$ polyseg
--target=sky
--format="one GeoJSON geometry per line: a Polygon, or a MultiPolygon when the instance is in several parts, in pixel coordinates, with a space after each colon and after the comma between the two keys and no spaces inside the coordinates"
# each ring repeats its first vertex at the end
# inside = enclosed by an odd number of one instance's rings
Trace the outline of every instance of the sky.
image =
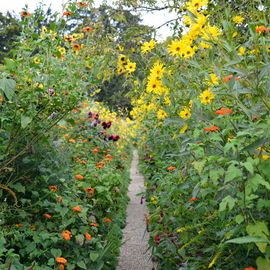
{"type": "MultiPolygon", "coordinates": [[[[43,1],[39,0],[0,0],[0,12],[13,11],[18,14],[26,4],[27,4],[29,8],[28,10],[29,12],[33,11],[38,3],[43,1]]],[[[142,14],[143,23],[147,25],[157,27],[161,25],[167,21],[174,18],[174,15],[169,13],[166,11],[157,11],[159,12],[149,13],[145,14],[147,13],[142,14]]],[[[47,5],[51,5],[53,10],[55,11],[62,12],[62,5],[65,0],[44,0],[43,2],[47,5]]],[[[164,26],[158,30],[158,40],[162,40],[164,39],[171,34],[169,27],[164,26]]],[[[98,6],[102,1],[103,0],[95,0],[95,5],[98,6]]],[[[111,1],[107,1],[108,4],[111,1]]]]}

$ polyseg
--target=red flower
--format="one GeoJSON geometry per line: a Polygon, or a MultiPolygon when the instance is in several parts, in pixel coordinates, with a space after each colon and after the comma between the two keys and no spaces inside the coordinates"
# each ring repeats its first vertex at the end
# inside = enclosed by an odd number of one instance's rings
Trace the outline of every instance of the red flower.
{"type": "Polygon", "coordinates": [[[109,223],[113,221],[109,218],[105,218],[104,221],[107,223],[109,223]]]}
{"type": "Polygon", "coordinates": [[[46,212],[43,216],[45,217],[43,218],[50,219],[52,218],[52,215],[47,213],[46,212]]]}
{"type": "Polygon", "coordinates": [[[257,269],[252,267],[248,267],[243,270],[255,270],[257,269]]]}
{"type": "Polygon", "coordinates": [[[197,199],[199,198],[193,197],[188,200],[191,202],[196,201],[200,199],[197,199]]]}
{"type": "Polygon", "coordinates": [[[65,16],[71,16],[72,14],[72,12],[68,11],[64,11],[63,14],[65,16]]]}
{"type": "Polygon", "coordinates": [[[219,127],[212,125],[214,126],[204,128],[204,131],[209,132],[215,132],[221,129],[219,127]]]}
{"type": "Polygon", "coordinates": [[[223,78],[223,80],[226,84],[228,82],[234,77],[235,81],[238,81],[239,79],[239,77],[235,76],[235,78],[232,74],[229,75],[223,78]]]}
{"type": "Polygon", "coordinates": [[[75,212],[81,212],[82,210],[80,206],[76,206],[71,209],[75,212]]]}
{"type": "Polygon", "coordinates": [[[159,235],[155,235],[154,238],[155,243],[156,243],[158,246],[160,242],[160,238],[159,235]]]}
{"type": "Polygon", "coordinates": [[[92,237],[89,233],[86,232],[85,234],[85,238],[89,241],[93,238],[92,237]]]}
{"type": "Polygon", "coordinates": [[[215,114],[222,115],[231,114],[233,112],[232,109],[224,108],[222,106],[222,108],[216,111],[215,114]]]}

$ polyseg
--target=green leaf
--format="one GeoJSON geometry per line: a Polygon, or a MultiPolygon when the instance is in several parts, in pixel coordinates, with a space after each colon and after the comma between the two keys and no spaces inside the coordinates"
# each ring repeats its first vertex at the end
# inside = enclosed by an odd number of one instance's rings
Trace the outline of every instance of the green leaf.
{"type": "Polygon", "coordinates": [[[197,170],[199,175],[201,174],[205,166],[206,160],[201,160],[203,161],[194,161],[192,164],[196,170],[197,170]]]}
{"type": "Polygon", "coordinates": [[[241,164],[246,168],[247,172],[248,170],[252,175],[254,172],[253,164],[251,162],[247,161],[247,162],[241,164]]]}
{"type": "MultiPolygon", "coordinates": [[[[255,237],[259,237],[263,239],[264,239],[269,242],[268,240],[269,232],[267,226],[268,225],[264,222],[256,222],[255,224],[251,224],[247,225],[246,229],[249,236],[255,237]]],[[[256,244],[261,252],[265,253],[267,246],[267,244],[258,242],[256,244]]]]}
{"type": "Polygon", "coordinates": [[[258,237],[245,236],[243,237],[242,237],[231,239],[225,242],[226,243],[242,244],[251,243],[268,243],[268,241],[266,239],[258,237]]]}
{"type": "Polygon", "coordinates": [[[83,269],[87,269],[87,268],[86,264],[82,261],[81,261],[77,263],[77,267],[78,266],[83,269]]]}
{"type": "Polygon", "coordinates": [[[77,243],[81,246],[83,245],[84,241],[84,235],[80,234],[78,234],[78,236],[77,234],[75,238],[77,243]]]}
{"type": "Polygon", "coordinates": [[[219,206],[219,211],[225,211],[228,205],[229,210],[232,210],[235,205],[235,204],[237,200],[233,198],[229,195],[225,197],[221,202],[219,206]]]}
{"type": "Polygon", "coordinates": [[[99,254],[95,252],[91,252],[93,253],[90,253],[90,257],[93,262],[94,262],[98,259],[99,255],[99,254]]]}
{"type": "Polygon", "coordinates": [[[258,189],[259,185],[263,185],[265,187],[269,190],[270,190],[270,183],[265,180],[261,175],[257,174],[255,174],[255,175],[248,179],[247,183],[246,184],[246,191],[247,195],[251,194],[251,193],[256,191],[258,189]]]}
{"type": "Polygon", "coordinates": [[[226,183],[233,180],[234,179],[242,177],[242,172],[239,168],[234,165],[236,164],[232,164],[228,167],[225,177],[225,183],[226,183]]]}
{"type": "Polygon", "coordinates": [[[32,118],[27,116],[21,115],[21,127],[24,129],[30,122],[31,124],[32,118]]]}
{"type": "Polygon", "coordinates": [[[62,251],[59,249],[51,249],[51,254],[55,257],[53,258],[60,257],[62,255],[62,251]]]}
{"type": "Polygon", "coordinates": [[[256,260],[256,262],[258,269],[256,270],[269,270],[270,268],[270,261],[264,258],[260,257],[259,256],[256,260]]]}
{"type": "Polygon", "coordinates": [[[12,79],[10,79],[2,78],[4,79],[0,79],[0,87],[3,91],[6,97],[10,100],[11,100],[15,93],[16,87],[16,81],[12,79]]]}

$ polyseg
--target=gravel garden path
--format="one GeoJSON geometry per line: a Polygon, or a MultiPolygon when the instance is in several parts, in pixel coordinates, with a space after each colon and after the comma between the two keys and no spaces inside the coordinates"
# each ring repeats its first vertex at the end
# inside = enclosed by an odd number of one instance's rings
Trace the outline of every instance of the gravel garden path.
{"type": "Polygon", "coordinates": [[[130,174],[131,178],[131,182],[129,188],[128,194],[130,201],[127,210],[127,223],[125,228],[123,231],[123,243],[121,247],[120,256],[118,265],[117,270],[151,270],[152,268],[151,255],[148,249],[148,240],[149,236],[145,229],[146,228],[145,224],[144,215],[147,211],[145,203],[141,204],[141,197],[136,195],[144,191],[144,179],[142,175],[138,172],[138,155],[137,150],[134,150],[133,157],[130,174]]]}

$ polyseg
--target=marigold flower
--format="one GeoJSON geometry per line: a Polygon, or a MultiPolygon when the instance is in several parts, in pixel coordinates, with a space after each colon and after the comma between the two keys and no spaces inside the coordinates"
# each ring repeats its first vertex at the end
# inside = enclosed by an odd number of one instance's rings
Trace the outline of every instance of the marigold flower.
{"type": "Polygon", "coordinates": [[[85,177],[79,174],[78,174],[74,176],[76,177],[75,178],[78,180],[84,180],[85,177]]]}
{"type": "Polygon", "coordinates": [[[105,161],[111,161],[113,159],[112,155],[108,154],[105,156],[105,161]]]}
{"type": "Polygon", "coordinates": [[[90,226],[97,227],[98,225],[96,223],[92,222],[91,221],[90,226]]]}
{"type": "Polygon", "coordinates": [[[56,192],[58,189],[59,188],[55,185],[50,185],[52,186],[48,186],[48,189],[52,191],[52,192],[56,192]]]}
{"type": "Polygon", "coordinates": [[[69,241],[71,238],[71,232],[68,230],[64,230],[61,234],[62,238],[67,241],[69,241]]]}
{"type": "Polygon", "coordinates": [[[87,231],[85,234],[85,238],[89,241],[93,238],[92,237],[87,231]]]}
{"type": "Polygon", "coordinates": [[[79,51],[81,49],[81,45],[76,43],[77,44],[72,44],[72,47],[74,51],[79,51]]]}
{"type": "Polygon", "coordinates": [[[93,149],[92,153],[95,154],[99,152],[99,147],[97,147],[93,149]]]}
{"type": "Polygon", "coordinates": [[[65,264],[63,265],[67,264],[67,260],[63,257],[56,257],[55,261],[56,259],[56,263],[61,264],[65,264]]]}
{"type": "Polygon", "coordinates": [[[243,270],[256,270],[256,268],[252,267],[248,267],[243,270]]]}
{"type": "Polygon", "coordinates": [[[64,11],[63,14],[63,16],[67,16],[67,17],[72,15],[72,12],[68,11],[64,11]]]}
{"type": "Polygon", "coordinates": [[[14,225],[18,228],[24,227],[23,226],[23,224],[19,223],[14,225]]]}
{"type": "Polygon", "coordinates": [[[52,218],[52,215],[47,213],[46,212],[43,216],[45,217],[43,218],[50,219],[52,218]]]}
{"type": "Polygon", "coordinates": [[[71,138],[71,139],[68,140],[69,143],[76,143],[76,140],[71,138]]]}
{"type": "Polygon", "coordinates": [[[216,111],[215,114],[222,115],[231,114],[233,112],[232,109],[224,108],[222,106],[222,108],[216,111]]]}
{"type": "Polygon", "coordinates": [[[20,14],[21,17],[27,17],[31,16],[31,13],[30,13],[26,11],[21,11],[20,14]]]}
{"type": "Polygon", "coordinates": [[[81,212],[82,210],[80,206],[76,206],[71,209],[75,212],[81,212]]]}
{"type": "Polygon", "coordinates": [[[64,264],[60,264],[59,266],[59,270],[65,270],[65,265],[64,264]]]}
{"type": "Polygon", "coordinates": [[[88,187],[84,189],[86,193],[93,195],[95,190],[95,189],[91,187],[88,187]]]}
{"type": "Polygon", "coordinates": [[[113,221],[109,218],[107,217],[103,220],[107,223],[109,223],[113,221]]]}
{"type": "Polygon", "coordinates": [[[199,198],[193,197],[188,200],[191,202],[196,201],[200,199],[197,199],[199,198]]]}
{"type": "Polygon", "coordinates": [[[228,82],[234,77],[235,81],[238,81],[239,79],[239,77],[235,76],[237,77],[235,77],[231,74],[223,78],[223,80],[226,84],[228,82]]]}
{"type": "Polygon", "coordinates": [[[176,170],[176,167],[174,166],[170,166],[166,169],[169,171],[173,171],[176,170]]]}
{"type": "Polygon", "coordinates": [[[220,130],[220,128],[216,126],[212,125],[214,126],[208,127],[206,127],[205,126],[204,131],[209,132],[215,132],[219,130],[220,130]]]}
{"type": "Polygon", "coordinates": [[[96,168],[101,169],[105,166],[104,162],[100,162],[96,163],[96,168]]]}
{"type": "Polygon", "coordinates": [[[87,3],[85,2],[78,2],[77,4],[78,6],[83,8],[86,7],[87,7],[87,3]]]}
{"type": "Polygon", "coordinates": [[[81,30],[84,32],[91,32],[95,29],[89,26],[87,27],[85,27],[81,30]]]}
{"type": "Polygon", "coordinates": [[[266,27],[262,25],[261,26],[257,26],[256,29],[256,33],[261,33],[265,31],[266,27]]]}

